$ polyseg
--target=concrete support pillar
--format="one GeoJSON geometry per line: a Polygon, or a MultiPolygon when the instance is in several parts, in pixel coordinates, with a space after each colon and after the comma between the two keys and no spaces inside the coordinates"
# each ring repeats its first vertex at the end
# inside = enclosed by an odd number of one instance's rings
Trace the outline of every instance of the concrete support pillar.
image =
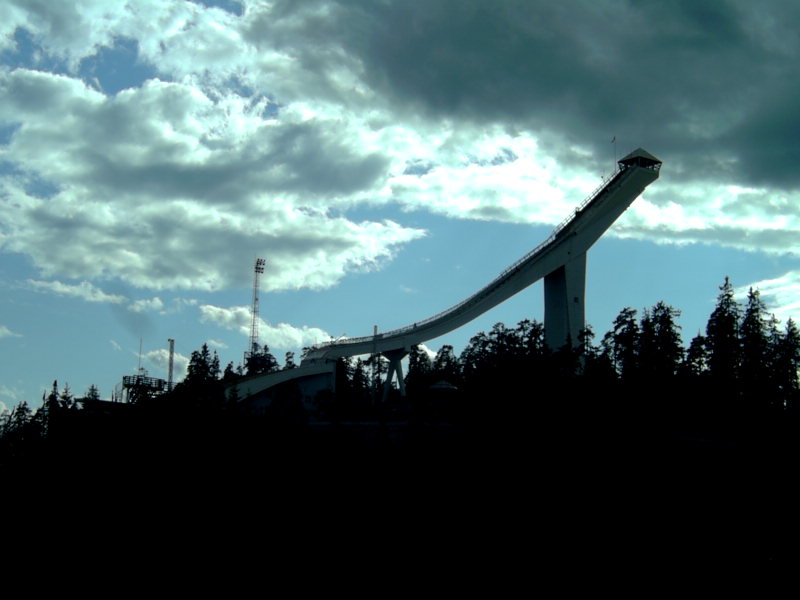
{"type": "Polygon", "coordinates": [[[544,277],[545,313],[544,323],[545,327],[545,341],[552,350],[556,350],[564,346],[569,341],[573,347],[579,343],[578,334],[585,326],[585,289],[586,267],[586,252],[582,254],[544,277]]]}
{"type": "Polygon", "coordinates": [[[401,396],[405,397],[406,393],[402,368],[401,361],[408,353],[405,349],[400,349],[384,352],[383,355],[389,360],[389,364],[384,387],[382,401],[386,402],[392,382],[394,376],[397,375],[398,386],[401,396]]]}

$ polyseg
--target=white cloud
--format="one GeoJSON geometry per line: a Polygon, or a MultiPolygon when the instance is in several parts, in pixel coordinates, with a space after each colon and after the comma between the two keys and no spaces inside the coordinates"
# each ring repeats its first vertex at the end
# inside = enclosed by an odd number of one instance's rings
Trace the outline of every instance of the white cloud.
{"type": "Polygon", "coordinates": [[[77,284],[68,284],[57,281],[47,281],[33,280],[29,279],[26,283],[31,289],[42,292],[47,292],[62,296],[74,297],[89,302],[102,302],[114,304],[120,304],[125,303],[129,300],[124,296],[109,294],[106,293],[87,281],[83,281],[77,284]]]}
{"type": "MultiPolygon", "coordinates": [[[[573,142],[597,134],[597,114],[631,121],[631,132],[644,125],[665,143],[707,148],[709,136],[734,135],[744,113],[731,94],[685,93],[691,109],[676,111],[672,88],[645,86],[627,111],[609,111],[620,102],[609,90],[630,88],[601,76],[609,85],[578,93],[617,57],[626,56],[631,66],[612,75],[636,79],[663,55],[625,33],[608,38],[608,28],[587,28],[590,20],[626,22],[634,32],[651,9],[589,11],[577,20],[557,9],[516,6],[485,13],[496,31],[515,31],[513,38],[487,36],[479,54],[446,50],[479,23],[477,4],[466,11],[447,1],[431,12],[415,4],[387,3],[368,8],[328,2],[301,3],[251,2],[241,16],[195,3],[154,0],[126,3],[89,0],[79,3],[5,3],[0,10],[0,35],[8,48],[18,26],[31,33],[44,55],[66,61],[67,76],[26,68],[0,71],[0,121],[19,125],[2,156],[18,170],[0,183],[0,248],[28,255],[44,275],[96,281],[118,277],[137,288],[215,290],[248,282],[241,257],[270,255],[264,289],[323,288],[334,285],[350,270],[378,268],[425,232],[393,222],[354,222],[343,215],[357,205],[391,202],[409,210],[425,210],[450,217],[556,225],[600,182],[596,152],[573,142]],[[124,39],[135,41],[139,61],[159,77],[111,96],[78,79],[79,64],[124,39]],[[680,142],[670,128],[652,128],[652,113],[680,118],[680,142]],[[525,28],[532,22],[546,23],[556,34],[546,41],[525,28]],[[535,50],[553,60],[513,62],[535,50]],[[430,49],[427,69],[413,59],[430,49]],[[562,54],[564,38],[576,43],[574,52],[562,54]],[[716,111],[720,96],[734,104],[716,111]],[[635,55],[627,51],[632,42],[643,50],[635,55]],[[575,77],[552,77],[549,68],[575,77]],[[429,85],[433,72],[439,85],[429,85]]],[[[662,176],[612,229],[612,235],[671,243],[710,243],[779,254],[798,250],[800,193],[731,185],[737,173],[756,164],[702,149],[709,180],[698,179],[685,167],[698,149],[668,156],[662,176]]],[[[775,69],[785,69],[786,52],[739,7],[727,15],[750,33],[753,46],[775,52],[775,69]]],[[[682,61],[674,70],[689,81],[702,80],[700,69],[713,64],[715,86],[730,82],[719,67],[730,58],[703,49],[701,61],[682,61]]],[[[648,32],[665,43],[664,30],[692,23],[693,14],[678,9],[648,32]]],[[[746,69],[755,53],[742,49],[738,57],[746,69]]]]}
{"type": "Polygon", "coordinates": [[[350,270],[378,267],[392,256],[396,247],[422,237],[424,232],[389,221],[356,223],[342,216],[329,217],[328,208],[349,205],[380,183],[385,161],[378,149],[364,143],[358,128],[331,118],[305,119],[288,109],[279,124],[259,116],[263,106],[229,94],[215,100],[190,85],[155,81],[108,98],[67,77],[22,70],[0,75],[0,120],[22,123],[5,151],[5,158],[48,181],[56,192],[46,200],[27,191],[26,182],[17,177],[2,181],[5,199],[0,202],[0,215],[7,224],[1,243],[8,250],[28,254],[44,275],[91,279],[120,278],[139,288],[215,290],[246,281],[246,272],[239,267],[242,256],[270,255],[272,267],[263,282],[267,289],[329,287],[350,270]],[[56,131],[49,125],[57,120],[61,125],[56,131]]]}
{"type": "Polygon", "coordinates": [[[22,335],[14,332],[4,325],[0,325],[0,339],[8,337],[22,337],[22,335]]]}
{"type": "Polygon", "coordinates": [[[237,331],[246,336],[250,335],[251,313],[249,308],[245,306],[241,306],[225,308],[211,305],[200,305],[199,309],[201,313],[201,322],[210,322],[218,325],[226,329],[237,331]]]}
{"type": "Polygon", "coordinates": [[[424,344],[419,344],[418,347],[427,354],[428,358],[432,361],[434,360],[437,354],[437,352],[433,350],[423,343],[424,344]]]}
{"type": "MultiPolygon", "coordinates": [[[[160,373],[162,378],[167,379],[169,366],[169,350],[162,348],[144,353],[142,357],[145,363],[157,369],[160,373]]],[[[189,358],[175,351],[173,359],[173,381],[177,382],[183,379],[186,373],[189,361],[189,358]]]]}
{"type": "MultiPolygon", "coordinates": [[[[12,404],[17,404],[20,400],[20,390],[4,385],[0,385],[0,398],[3,398],[8,401],[12,404]]],[[[0,402],[4,406],[0,406],[0,415],[7,406],[1,402],[0,402]]]]}
{"type": "Polygon", "coordinates": [[[777,192],[773,190],[745,188],[710,182],[702,182],[688,185],[657,181],[630,208],[611,229],[611,234],[620,237],[676,244],[697,243],[718,244],[743,250],[783,254],[800,252],[800,214],[792,208],[800,204],[800,192],[777,192]]]}
{"type": "Polygon", "coordinates": [[[767,306],[769,312],[773,314],[781,321],[785,321],[790,318],[794,319],[796,323],[800,323],[800,272],[792,271],[776,278],[757,281],[736,290],[737,295],[745,296],[750,288],[758,289],[762,299],[767,306]]]}
{"type": "MultiPolygon", "coordinates": [[[[284,323],[273,325],[260,319],[259,332],[262,343],[267,344],[271,349],[284,350],[298,349],[331,339],[330,335],[322,329],[305,326],[299,327],[284,323]]],[[[199,308],[201,312],[201,322],[210,322],[230,330],[236,331],[245,336],[250,336],[251,316],[250,309],[245,306],[238,306],[225,308],[211,305],[201,305],[199,308]]]]}
{"type": "Polygon", "coordinates": [[[207,342],[209,346],[218,348],[223,349],[227,349],[229,346],[223,342],[213,339],[209,339],[208,342],[207,342]]]}
{"type": "Polygon", "coordinates": [[[330,340],[331,336],[321,328],[304,326],[300,327],[295,326],[285,323],[279,323],[275,325],[267,323],[263,323],[263,327],[259,329],[262,339],[268,344],[270,348],[282,349],[297,349],[330,340]]]}
{"type": "Polygon", "coordinates": [[[142,299],[132,302],[128,308],[130,310],[134,312],[161,311],[164,306],[164,302],[158,297],[154,297],[150,299],[142,299]]]}
{"type": "Polygon", "coordinates": [[[114,350],[119,351],[123,350],[122,349],[121,345],[115,341],[113,340],[109,340],[110,343],[114,349],[114,350]]]}

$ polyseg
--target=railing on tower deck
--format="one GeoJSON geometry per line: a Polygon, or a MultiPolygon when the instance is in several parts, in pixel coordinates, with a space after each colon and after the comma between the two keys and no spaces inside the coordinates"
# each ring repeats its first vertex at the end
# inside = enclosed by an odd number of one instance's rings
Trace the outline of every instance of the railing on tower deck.
{"type": "MultiPolygon", "coordinates": [[[[624,176],[630,169],[623,167],[614,171],[611,176],[607,179],[578,205],[568,217],[558,224],[547,238],[533,249],[503,271],[493,280],[474,294],[461,302],[433,316],[417,322],[411,325],[384,332],[378,334],[377,339],[392,337],[415,331],[431,323],[455,314],[475,304],[490,294],[536,255],[553,243],[558,236],[576,217],[583,210],[613,184],[619,183],[624,176]]],[[[335,346],[342,347],[373,341],[376,336],[363,336],[320,343],[311,348],[312,352],[335,346]]]]}

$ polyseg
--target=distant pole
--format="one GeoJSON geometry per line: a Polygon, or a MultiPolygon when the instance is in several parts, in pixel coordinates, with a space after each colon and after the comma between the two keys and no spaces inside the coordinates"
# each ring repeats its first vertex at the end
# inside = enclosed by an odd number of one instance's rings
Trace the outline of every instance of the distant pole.
{"type": "Polygon", "coordinates": [[[169,347],[169,352],[168,375],[168,379],[167,390],[172,392],[173,384],[173,379],[174,357],[174,348],[175,340],[171,338],[168,339],[169,347]]]}

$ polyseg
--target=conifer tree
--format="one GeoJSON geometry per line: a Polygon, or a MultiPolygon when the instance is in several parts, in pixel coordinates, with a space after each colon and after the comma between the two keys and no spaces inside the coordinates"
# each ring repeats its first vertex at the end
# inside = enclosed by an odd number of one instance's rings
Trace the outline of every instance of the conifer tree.
{"type": "Polygon", "coordinates": [[[248,357],[245,365],[247,375],[266,374],[271,373],[280,369],[277,359],[271,354],[267,345],[260,346],[255,344],[253,350],[248,357]]]}
{"type": "Polygon", "coordinates": [[[641,376],[646,379],[651,378],[658,380],[664,380],[670,378],[676,373],[684,354],[680,332],[676,320],[680,315],[680,311],[660,301],[650,310],[645,310],[641,322],[639,342],[639,366],[641,376]]]}
{"type": "Polygon", "coordinates": [[[234,367],[234,364],[231,360],[226,366],[223,372],[222,379],[224,381],[229,381],[237,378],[237,373],[234,367]]]}
{"type": "Polygon", "coordinates": [[[212,379],[212,372],[213,368],[211,354],[207,344],[204,343],[199,351],[192,351],[187,369],[187,375],[184,381],[185,384],[202,383],[206,383],[212,379]]]}
{"type": "Polygon", "coordinates": [[[517,328],[517,335],[523,350],[526,357],[531,358],[539,358],[543,356],[546,348],[544,326],[540,321],[526,319],[519,322],[517,328]]]}
{"type": "Polygon", "coordinates": [[[783,334],[778,342],[775,355],[774,374],[779,395],[781,407],[791,407],[800,389],[800,382],[798,378],[798,370],[800,370],[800,330],[792,318],[787,321],[783,334]]]}
{"type": "Polygon", "coordinates": [[[368,398],[370,394],[370,384],[368,371],[366,362],[362,358],[357,358],[352,368],[351,382],[352,392],[356,397],[364,399],[368,398]]]}
{"type": "Polygon", "coordinates": [[[59,395],[59,402],[61,407],[70,409],[75,407],[75,400],[68,383],[66,383],[63,389],[59,395]]]}
{"type": "Polygon", "coordinates": [[[211,380],[218,380],[221,374],[220,363],[219,357],[217,351],[215,350],[212,357],[209,368],[209,374],[211,380]]]}
{"type": "Polygon", "coordinates": [[[680,374],[686,378],[698,378],[704,375],[708,372],[708,353],[706,345],[706,337],[699,333],[691,341],[679,370],[680,374]]]}
{"type": "Polygon", "coordinates": [[[726,277],[720,289],[716,305],[709,318],[706,329],[706,346],[708,350],[708,366],[710,376],[719,382],[732,385],[736,381],[741,352],[739,337],[739,327],[741,315],[741,309],[734,297],[733,287],[728,277],[726,277]]]}
{"type": "Polygon", "coordinates": [[[433,362],[433,370],[434,378],[438,380],[443,380],[454,385],[458,385],[460,371],[458,359],[456,358],[452,345],[443,345],[437,353],[433,362]]]}
{"type": "Polygon", "coordinates": [[[487,368],[490,358],[490,339],[484,332],[480,332],[471,338],[459,357],[459,369],[465,382],[472,385],[480,381],[487,368]]]}
{"type": "Polygon", "coordinates": [[[764,387],[769,377],[769,343],[768,320],[765,303],[761,300],[759,291],[751,288],[748,293],[747,301],[740,327],[740,339],[741,347],[739,373],[739,379],[746,388],[748,393],[753,393],[761,387],[761,392],[765,392],[764,387]]]}
{"type": "Polygon", "coordinates": [[[636,320],[637,311],[629,307],[625,307],[613,321],[613,329],[607,335],[606,343],[611,349],[611,354],[616,369],[622,380],[632,380],[636,375],[638,368],[638,352],[640,333],[639,325],[636,320]]]}
{"type": "Polygon", "coordinates": [[[408,360],[408,372],[405,379],[405,383],[409,394],[414,394],[420,392],[433,383],[430,381],[432,369],[432,364],[427,352],[417,345],[413,345],[409,353],[408,360]]]}
{"type": "Polygon", "coordinates": [[[84,400],[92,402],[93,401],[100,401],[100,395],[99,390],[95,384],[91,384],[85,395],[84,400]]]}

